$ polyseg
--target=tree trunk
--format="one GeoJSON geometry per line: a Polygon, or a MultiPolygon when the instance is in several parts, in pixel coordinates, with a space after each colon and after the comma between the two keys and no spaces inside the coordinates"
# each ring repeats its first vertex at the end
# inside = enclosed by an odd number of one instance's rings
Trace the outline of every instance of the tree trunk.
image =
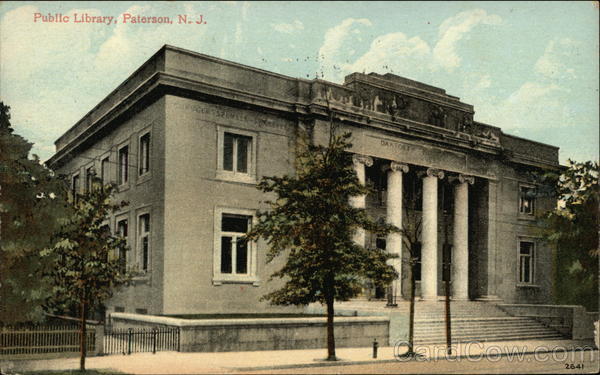
{"type": "Polygon", "coordinates": [[[335,352],[334,324],[334,295],[326,295],[327,313],[327,346],[328,352],[327,361],[335,361],[337,360],[335,352]]]}
{"type": "Polygon", "coordinates": [[[84,298],[82,299],[80,305],[80,371],[85,371],[86,346],[86,325],[87,305],[84,298]]]}
{"type": "Polygon", "coordinates": [[[415,301],[415,295],[416,283],[414,274],[414,270],[411,269],[411,274],[410,297],[409,320],[409,332],[408,343],[409,345],[407,354],[411,354],[414,353],[414,323],[415,301]]]}

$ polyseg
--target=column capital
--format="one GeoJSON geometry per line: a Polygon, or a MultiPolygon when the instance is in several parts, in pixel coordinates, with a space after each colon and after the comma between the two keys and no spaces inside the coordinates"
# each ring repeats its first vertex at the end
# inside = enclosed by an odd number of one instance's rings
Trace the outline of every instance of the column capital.
{"type": "Polygon", "coordinates": [[[365,155],[357,154],[352,155],[353,162],[356,166],[360,164],[363,164],[369,167],[373,166],[373,161],[372,157],[365,155]]]}
{"type": "Polygon", "coordinates": [[[440,179],[443,179],[445,175],[444,171],[443,171],[439,169],[432,168],[428,168],[426,172],[426,176],[429,177],[436,177],[440,179]]]}
{"type": "Polygon", "coordinates": [[[471,185],[473,185],[475,180],[474,181],[474,176],[462,174],[459,174],[458,177],[458,181],[461,183],[467,183],[471,185]]]}
{"type": "Polygon", "coordinates": [[[475,180],[474,181],[474,176],[462,174],[458,174],[450,176],[449,177],[449,181],[453,183],[458,183],[462,184],[463,183],[467,183],[471,185],[473,185],[475,180]]]}
{"type": "Polygon", "coordinates": [[[381,168],[382,172],[387,172],[389,171],[406,173],[410,170],[408,164],[392,161],[388,164],[384,164],[381,168]]]}

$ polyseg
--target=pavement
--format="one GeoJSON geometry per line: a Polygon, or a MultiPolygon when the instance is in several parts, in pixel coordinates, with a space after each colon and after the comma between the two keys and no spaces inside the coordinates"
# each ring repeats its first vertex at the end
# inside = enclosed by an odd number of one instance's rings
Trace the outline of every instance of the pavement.
{"type": "MultiPolygon", "coordinates": [[[[187,374],[210,373],[228,373],[275,369],[287,369],[313,367],[385,363],[398,361],[397,355],[406,351],[406,347],[398,346],[394,347],[389,346],[378,348],[377,358],[373,358],[373,351],[372,347],[352,348],[336,348],[338,361],[325,361],[326,349],[314,349],[236,352],[200,353],[160,352],[155,354],[149,353],[139,353],[128,355],[117,355],[90,357],[86,360],[86,369],[122,372],[128,374],[187,374]]],[[[501,356],[516,356],[526,354],[531,354],[550,357],[554,354],[560,354],[560,359],[567,355],[574,355],[583,350],[589,351],[594,350],[593,355],[598,359],[598,351],[590,341],[562,340],[552,341],[512,341],[477,343],[459,343],[454,346],[452,355],[447,355],[445,345],[426,345],[414,347],[416,352],[423,355],[420,360],[455,360],[459,358],[497,358],[501,356]]],[[[79,357],[30,360],[0,360],[0,374],[17,374],[24,371],[59,370],[79,369],[79,357]]]]}

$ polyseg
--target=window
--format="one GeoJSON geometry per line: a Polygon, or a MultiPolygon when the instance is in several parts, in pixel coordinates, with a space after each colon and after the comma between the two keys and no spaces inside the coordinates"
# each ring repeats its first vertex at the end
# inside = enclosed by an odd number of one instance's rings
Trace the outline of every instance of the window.
{"type": "Polygon", "coordinates": [[[146,213],[139,216],[138,219],[138,262],[142,271],[146,273],[149,269],[150,259],[150,215],[146,213]]]}
{"type": "Polygon", "coordinates": [[[136,314],[141,314],[146,315],[148,314],[148,310],[144,308],[136,308],[135,311],[136,314]]]}
{"type": "Polygon", "coordinates": [[[519,269],[518,280],[520,284],[534,284],[534,265],[535,243],[530,241],[519,240],[519,269]]]}
{"type": "Polygon", "coordinates": [[[250,210],[236,209],[225,209],[217,208],[215,211],[215,229],[214,282],[217,286],[223,282],[250,282],[257,285],[256,270],[257,255],[255,249],[255,244],[246,240],[245,236],[252,226],[254,212],[250,210]]]}
{"type": "Polygon", "coordinates": [[[252,138],[247,136],[244,136],[226,132],[224,135],[223,158],[223,168],[224,170],[242,173],[248,173],[250,166],[252,138]]]}
{"type": "Polygon", "coordinates": [[[218,144],[217,167],[216,177],[220,179],[253,184],[256,182],[256,143],[257,137],[255,133],[236,129],[225,129],[219,126],[218,131],[218,144]]]}
{"type": "Polygon", "coordinates": [[[88,193],[92,191],[93,183],[93,179],[95,176],[95,171],[93,167],[93,166],[86,168],[85,190],[85,192],[88,193]]]}
{"type": "Polygon", "coordinates": [[[125,308],[121,306],[115,306],[114,309],[115,312],[125,312],[125,308]]]}
{"type": "Polygon", "coordinates": [[[80,190],[79,180],[80,178],[79,174],[77,174],[72,177],[71,191],[73,199],[75,199],[77,198],[77,194],[79,194],[80,190]]]}
{"type": "Polygon", "coordinates": [[[109,180],[109,157],[105,157],[101,162],[101,175],[102,185],[108,184],[109,180]]]}
{"type": "Polygon", "coordinates": [[[139,148],[139,176],[143,175],[149,172],[150,166],[150,133],[147,133],[140,137],[139,148]]]}
{"type": "Polygon", "coordinates": [[[522,186],[521,185],[520,189],[519,210],[520,214],[530,215],[534,215],[535,211],[535,197],[536,193],[535,188],[522,186]]]}
{"type": "Polygon", "coordinates": [[[248,274],[249,257],[248,244],[244,236],[249,229],[251,221],[251,217],[247,216],[237,215],[223,214],[221,224],[221,273],[226,274],[248,274]]]}
{"type": "MultiPolygon", "coordinates": [[[[122,219],[118,221],[117,222],[117,230],[116,230],[119,236],[123,238],[127,241],[128,235],[128,220],[126,219],[122,219]]],[[[126,252],[125,250],[121,250],[119,254],[119,264],[121,272],[124,272],[126,269],[126,252]]]]}
{"type": "Polygon", "coordinates": [[[120,185],[124,184],[128,182],[128,173],[129,155],[128,146],[125,146],[120,149],[118,153],[119,157],[119,178],[118,180],[120,185]]]}

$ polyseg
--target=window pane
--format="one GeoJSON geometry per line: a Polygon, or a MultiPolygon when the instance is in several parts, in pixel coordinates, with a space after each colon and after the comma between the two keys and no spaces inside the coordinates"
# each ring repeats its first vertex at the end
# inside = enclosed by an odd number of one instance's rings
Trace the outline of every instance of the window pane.
{"type": "Polygon", "coordinates": [[[101,173],[102,183],[103,185],[107,183],[108,181],[108,170],[109,164],[108,166],[109,160],[110,159],[106,158],[102,160],[101,165],[101,173]]]}
{"type": "Polygon", "coordinates": [[[386,239],[382,238],[377,238],[376,241],[376,248],[384,250],[386,249],[386,239]]]}
{"type": "Polygon", "coordinates": [[[118,222],[118,232],[121,237],[127,237],[128,233],[128,225],[127,220],[123,220],[118,222]]]}
{"type": "Polygon", "coordinates": [[[225,232],[230,232],[247,233],[248,229],[249,216],[233,215],[229,215],[223,214],[222,221],[222,225],[221,230],[225,232]]]}
{"type": "Polygon", "coordinates": [[[530,282],[529,274],[530,272],[530,262],[531,258],[527,257],[522,257],[524,263],[523,266],[523,273],[524,271],[523,278],[523,282],[528,283],[530,282]]]}
{"type": "Polygon", "coordinates": [[[237,138],[237,144],[238,148],[237,153],[237,172],[248,173],[248,156],[251,138],[247,137],[239,136],[237,138]]]}
{"type": "Polygon", "coordinates": [[[533,244],[534,243],[528,242],[520,242],[520,254],[532,255],[530,254],[532,254],[533,244]]]}
{"type": "Polygon", "coordinates": [[[247,252],[247,242],[242,239],[237,239],[236,260],[236,273],[241,274],[247,274],[247,268],[248,263],[247,258],[248,253],[247,252]]]}
{"type": "Polygon", "coordinates": [[[232,238],[224,236],[221,239],[221,273],[232,273],[232,251],[231,253],[232,238]]]}
{"type": "Polygon", "coordinates": [[[144,271],[148,270],[149,250],[148,236],[144,236],[142,242],[142,268],[144,271]]]}
{"type": "Polygon", "coordinates": [[[119,183],[122,184],[127,182],[128,180],[128,147],[123,147],[123,148],[119,150],[119,183]]]}
{"type": "Polygon", "coordinates": [[[233,145],[234,139],[233,135],[229,133],[224,133],[223,164],[223,169],[226,170],[233,171],[233,145]]]}
{"type": "Polygon", "coordinates": [[[139,173],[141,174],[145,173],[149,171],[149,152],[150,136],[149,132],[140,138],[140,150],[139,173]]]}

